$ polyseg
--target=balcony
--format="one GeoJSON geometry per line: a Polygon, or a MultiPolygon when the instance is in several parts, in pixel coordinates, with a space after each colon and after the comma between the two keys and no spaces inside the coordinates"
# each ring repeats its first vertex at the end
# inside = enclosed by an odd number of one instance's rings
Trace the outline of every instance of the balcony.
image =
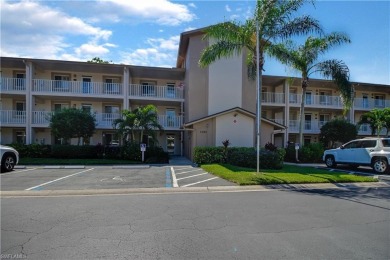
{"type": "Polygon", "coordinates": [[[382,109],[386,107],[390,107],[390,100],[375,99],[361,98],[355,98],[354,101],[354,107],[355,109],[370,110],[375,108],[382,109]]]}
{"type": "MultiPolygon", "coordinates": [[[[337,108],[342,108],[343,104],[340,97],[339,96],[319,95],[308,95],[310,96],[306,96],[305,103],[305,107],[318,107],[337,108]]],[[[302,94],[290,94],[289,97],[289,102],[291,105],[295,105],[300,106],[302,98],[302,94]]]]}
{"type": "Polygon", "coordinates": [[[33,79],[33,92],[38,92],[44,94],[62,94],[71,95],[75,94],[77,95],[81,94],[95,96],[119,96],[123,94],[123,89],[122,84],[118,83],[91,82],[73,81],[49,80],[39,79],[33,79]]]}
{"type": "Polygon", "coordinates": [[[129,87],[129,96],[134,98],[147,99],[152,99],[159,100],[163,99],[170,100],[178,100],[183,101],[183,89],[178,87],[166,86],[145,85],[135,84],[130,84],[129,87]]]}
{"type": "Polygon", "coordinates": [[[276,104],[280,105],[281,104],[285,104],[285,94],[283,93],[264,92],[263,93],[262,91],[261,98],[262,104],[276,104]]]}
{"type": "MultiPolygon", "coordinates": [[[[358,130],[358,135],[371,136],[372,136],[371,126],[370,128],[369,124],[362,124],[358,130]]],[[[383,128],[380,133],[380,136],[386,136],[387,134],[386,128],[383,128]]],[[[376,134],[375,135],[376,137],[376,134]]]]}
{"type": "Polygon", "coordinates": [[[4,93],[11,92],[13,93],[18,92],[25,92],[26,90],[26,80],[23,78],[1,78],[0,92],[4,93]]]}
{"type": "Polygon", "coordinates": [[[160,125],[162,125],[164,129],[180,129],[183,123],[183,117],[181,116],[174,116],[158,115],[158,120],[160,125]]]}
{"type": "MultiPolygon", "coordinates": [[[[303,133],[307,134],[311,133],[312,134],[319,134],[320,132],[321,127],[329,121],[310,120],[312,121],[305,121],[304,124],[303,133]]],[[[300,121],[298,120],[291,120],[290,119],[288,128],[290,133],[299,133],[299,127],[300,121]]]]}
{"type": "Polygon", "coordinates": [[[26,123],[26,111],[14,110],[1,110],[0,113],[0,124],[1,126],[12,125],[25,125],[26,123]]]}

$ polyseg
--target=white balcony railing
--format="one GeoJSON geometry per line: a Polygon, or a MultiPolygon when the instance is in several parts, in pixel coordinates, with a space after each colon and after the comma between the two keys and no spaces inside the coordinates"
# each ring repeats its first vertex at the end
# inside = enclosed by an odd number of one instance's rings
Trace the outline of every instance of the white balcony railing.
{"type": "Polygon", "coordinates": [[[183,99],[183,89],[178,87],[166,86],[145,85],[135,84],[130,84],[129,87],[129,95],[133,97],[157,98],[164,99],[183,99]]]}
{"type": "Polygon", "coordinates": [[[37,124],[47,126],[50,122],[51,117],[54,112],[48,111],[32,111],[32,124],[37,124]]]}
{"type": "MultiPolygon", "coordinates": [[[[311,121],[306,120],[304,123],[303,132],[304,133],[314,133],[318,134],[319,133],[322,126],[328,122],[328,121],[311,120],[311,121]]],[[[298,120],[290,120],[289,123],[289,131],[292,132],[299,132],[299,127],[300,121],[298,120]]]]}
{"type": "MultiPolygon", "coordinates": [[[[343,104],[340,97],[338,96],[318,95],[311,95],[306,97],[305,102],[305,106],[309,107],[312,106],[323,107],[327,107],[342,108],[343,104]]],[[[295,104],[300,105],[301,103],[302,98],[302,94],[292,94],[292,92],[289,96],[289,103],[291,104],[295,104]]]]}
{"type": "Polygon", "coordinates": [[[19,92],[20,91],[22,92],[26,90],[26,80],[23,78],[1,78],[0,92],[17,91],[19,92]]]}
{"type": "Polygon", "coordinates": [[[261,98],[262,103],[280,104],[284,104],[285,102],[285,94],[283,93],[264,92],[263,92],[261,98]]]}
{"type": "Polygon", "coordinates": [[[97,95],[122,95],[123,91],[122,84],[118,83],[89,82],[75,81],[48,80],[40,79],[33,79],[33,92],[59,93],[74,94],[97,95]]]}
{"type": "MultiPolygon", "coordinates": [[[[372,131],[370,126],[368,125],[370,124],[364,124],[360,125],[360,126],[358,130],[358,135],[365,135],[370,136],[372,135],[372,131]]],[[[386,128],[383,128],[380,133],[380,136],[384,136],[388,134],[387,133],[386,128]]],[[[377,135],[375,132],[375,136],[377,135]]]]}
{"type": "Polygon", "coordinates": [[[26,111],[12,110],[1,110],[0,113],[0,125],[13,124],[26,124],[26,111]]]}
{"type": "Polygon", "coordinates": [[[113,124],[114,120],[118,119],[122,116],[121,115],[120,113],[97,113],[96,116],[96,121],[97,127],[102,128],[113,128],[113,124]]]}
{"type": "Polygon", "coordinates": [[[179,116],[174,116],[158,115],[158,118],[159,124],[163,126],[163,128],[173,128],[177,129],[181,127],[183,122],[183,117],[179,116]]]}
{"type": "Polygon", "coordinates": [[[370,110],[374,108],[379,108],[379,109],[387,107],[390,107],[390,100],[379,100],[364,98],[355,98],[354,101],[354,108],[359,109],[370,110]]]}

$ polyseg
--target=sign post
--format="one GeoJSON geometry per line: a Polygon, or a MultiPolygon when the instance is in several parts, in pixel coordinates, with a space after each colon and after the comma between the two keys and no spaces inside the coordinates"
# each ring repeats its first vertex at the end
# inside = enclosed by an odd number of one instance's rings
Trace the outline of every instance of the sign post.
{"type": "Polygon", "coordinates": [[[144,162],[144,153],[146,150],[146,144],[145,143],[141,143],[140,145],[140,149],[142,153],[142,162],[144,162]]]}
{"type": "Polygon", "coordinates": [[[296,158],[296,162],[299,162],[298,154],[299,148],[300,148],[299,143],[295,143],[296,158]]]}

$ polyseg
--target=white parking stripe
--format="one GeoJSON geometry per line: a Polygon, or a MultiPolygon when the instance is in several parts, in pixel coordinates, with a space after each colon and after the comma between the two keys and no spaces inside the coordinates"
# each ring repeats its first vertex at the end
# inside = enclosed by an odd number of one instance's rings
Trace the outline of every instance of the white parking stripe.
{"type": "Polygon", "coordinates": [[[61,180],[77,175],[94,169],[95,168],[90,168],[92,169],[89,169],[79,172],[69,175],[56,179],[52,181],[47,182],[33,187],[26,189],[25,189],[26,191],[30,190],[34,190],[35,189],[49,184],[57,181],[61,180]]]}
{"type": "Polygon", "coordinates": [[[178,186],[177,180],[176,177],[175,171],[173,167],[171,167],[172,183],[173,188],[177,188],[178,186]]]}
{"type": "Polygon", "coordinates": [[[196,171],[200,171],[204,169],[194,169],[196,170],[188,171],[184,172],[176,173],[176,175],[185,174],[183,173],[188,173],[196,171]]]}
{"type": "Polygon", "coordinates": [[[189,184],[181,186],[182,187],[187,187],[195,185],[201,183],[216,179],[219,177],[214,177],[209,179],[208,179],[194,183],[189,184]]]}
{"type": "Polygon", "coordinates": [[[181,178],[176,179],[179,180],[180,180],[194,177],[204,175],[209,173],[206,172],[204,173],[198,174],[185,177],[181,178]]]}

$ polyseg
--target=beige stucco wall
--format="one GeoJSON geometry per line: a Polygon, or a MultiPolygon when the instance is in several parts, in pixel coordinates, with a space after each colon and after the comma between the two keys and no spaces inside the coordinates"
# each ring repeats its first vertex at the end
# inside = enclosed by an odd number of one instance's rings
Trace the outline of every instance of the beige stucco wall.
{"type": "Polygon", "coordinates": [[[222,58],[209,65],[209,89],[208,112],[209,115],[230,109],[234,107],[241,107],[242,95],[242,55],[236,55],[229,58],[222,58]]]}
{"type": "Polygon", "coordinates": [[[272,142],[272,137],[274,129],[274,126],[264,122],[264,121],[261,122],[260,135],[260,146],[263,147],[264,147],[266,143],[271,142],[272,142]]]}
{"type": "Polygon", "coordinates": [[[234,112],[223,115],[216,118],[216,146],[222,146],[222,142],[228,139],[231,145],[237,147],[253,147],[254,143],[253,133],[254,125],[255,124],[254,119],[237,112],[234,112]]]}
{"type": "Polygon", "coordinates": [[[201,69],[198,64],[199,59],[201,51],[207,46],[207,42],[202,40],[202,36],[200,35],[189,38],[189,44],[186,59],[186,70],[184,91],[185,93],[185,121],[188,122],[204,117],[208,115],[208,102],[209,98],[208,93],[208,69],[201,69]]]}
{"type": "Polygon", "coordinates": [[[12,137],[13,139],[13,130],[11,128],[7,128],[1,127],[0,132],[0,143],[3,145],[9,144],[13,142],[12,137]]]}

